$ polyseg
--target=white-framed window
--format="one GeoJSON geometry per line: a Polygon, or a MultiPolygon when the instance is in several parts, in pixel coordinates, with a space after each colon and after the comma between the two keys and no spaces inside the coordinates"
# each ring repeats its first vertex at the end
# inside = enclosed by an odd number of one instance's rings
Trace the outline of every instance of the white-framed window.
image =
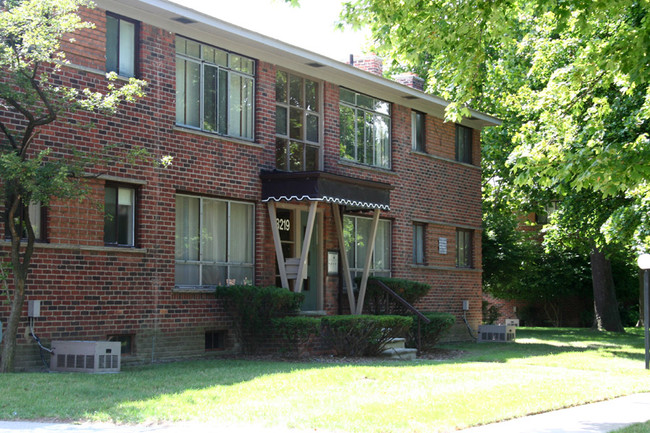
{"type": "Polygon", "coordinates": [[[422,152],[426,152],[425,139],[425,122],[426,116],[424,113],[413,110],[411,113],[412,137],[412,149],[416,151],[422,152]]]}
{"type": "Polygon", "coordinates": [[[462,162],[470,164],[472,163],[472,129],[461,125],[456,124],[456,160],[462,162]]]}
{"type": "Polygon", "coordinates": [[[425,225],[421,223],[413,223],[413,263],[416,264],[421,265],[425,264],[425,225]]]}
{"type": "Polygon", "coordinates": [[[313,171],[320,169],[320,86],[318,82],[281,70],[277,70],[276,78],[276,168],[285,171],[313,171]]]}
{"type": "Polygon", "coordinates": [[[107,12],[106,19],[106,68],[107,72],[116,72],[119,76],[132,77],[136,76],[137,58],[137,44],[138,22],[107,12]]]}
{"type": "Polygon", "coordinates": [[[252,284],[254,275],[254,205],[249,203],[178,194],[176,198],[175,263],[175,285],[181,287],[212,287],[230,284],[252,284]]]}
{"type": "MultiPolygon", "coordinates": [[[[351,271],[354,276],[360,276],[363,272],[367,256],[369,253],[368,248],[372,225],[372,218],[355,216],[344,215],[344,234],[346,250],[351,271]]],[[[371,262],[370,271],[371,275],[389,277],[391,273],[391,222],[388,220],[379,220],[375,242],[375,249],[371,262]]]]}
{"type": "Polygon", "coordinates": [[[105,189],[104,218],[104,241],[106,245],[129,246],[135,246],[135,235],[136,195],[135,188],[126,185],[106,184],[105,189]]]}
{"type": "Polygon", "coordinates": [[[472,253],[472,245],[473,231],[464,229],[457,229],[456,232],[456,263],[457,267],[462,268],[473,268],[472,253]]]}
{"type": "Polygon", "coordinates": [[[254,127],[255,61],[246,57],[178,36],[176,40],[176,123],[183,126],[195,128],[228,136],[254,140],[254,127]]]}
{"type": "Polygon", "coordinates": [[[390,169],[391,165],[391,116],[390,103],[340,87],[340,147],[341,157],[363,164],[390,169]]]}

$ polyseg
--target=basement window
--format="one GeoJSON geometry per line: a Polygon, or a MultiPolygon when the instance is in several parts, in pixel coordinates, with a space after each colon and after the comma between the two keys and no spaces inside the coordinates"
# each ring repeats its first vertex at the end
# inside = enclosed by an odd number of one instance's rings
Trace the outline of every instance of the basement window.
{"type": "Polygon", "coordinates": [[[134,353],[134,348],[133,344],[134,336],[131,334],[115,334],[113,335],[109,335],[107,338],[108,341],[119,341],[121,345],[121,355],[130,355],[134,353]]]}
{"type": "Polygon", "coordinates": [[[226,331],[222,330],[217,331],[205,331],[205,351],[209,351],[220,350],[225,349],[226,331]]]}

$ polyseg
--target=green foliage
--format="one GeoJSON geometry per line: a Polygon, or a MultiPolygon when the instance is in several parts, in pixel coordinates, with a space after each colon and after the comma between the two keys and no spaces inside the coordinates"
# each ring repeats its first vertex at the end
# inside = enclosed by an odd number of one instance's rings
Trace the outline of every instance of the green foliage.
{"type": "MultiPolygon", "coordinates": [[[[429,284],[403,279],[384,277],[373,277],[369,279],[364,306],[364,310],[374,315],[385,314],[389,314],[406,315],[411,313],[391,296],[386,293],[383,289],[373,282],[373,280],[379,281],[383,283],[413,306],[419,299],[427,294],[431,288],[429,284]]],[[[362,277],[357,277],[355,281],[358,287],[362,277]]]]}
{"type": "MultiPolygon", "coordinates": [[[[430,323],[420,322],[420,345],[419,350],[425,352],[434,348],[438,343],[442,337],[454,324],[456,320],[455,316],[449,313],[441,312],[423,312],[422,314],[430,320],[430,323]]],[[[416,347],[418,335],[418,318],[413,315],[413,323],[410,328],[407,340],[410,347],[416,347]]]]}
{"type": "Polygon", "coordinates": [[[326,316],[321,319],[323,338],[327,346],[331,347],[337,356],[376,356],[382,351],[387,343],[393,338],[405,336],[414,321],[411,317],[388,315],[379,316],[367,315],[348,315],[346,316],[326,316]]]}
{"type": "Polygon", "coordinates": [[[261,287],[249,285],[233,285],[233,286],[216,287],[216,297],[225,300],[236,315],[236,328],[243,346],[244,351],[255,352],[260,338],[268,335],[272,325],[272,319],[295,314],[297,313],[304,299],[304,294],[292,292],[286,289],[277,287],[261,287]]]}
{"type": "Polygon", "coordinates": [[[303,348],[315,337],[320,336],[321,323],[321,319],[316,317],[294,316],[288,316],[272,319],[272,324],[275,331],[281,336],[283,345],[280,350],[286,353],[293,353],[300,358],[303,348]]]}

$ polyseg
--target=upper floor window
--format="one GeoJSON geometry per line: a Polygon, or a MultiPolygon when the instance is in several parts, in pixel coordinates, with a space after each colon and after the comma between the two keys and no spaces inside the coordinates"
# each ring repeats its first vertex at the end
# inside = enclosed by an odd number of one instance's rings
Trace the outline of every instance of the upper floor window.
{"type": "Polygon", "coordinates": [[[315,81],[282,71],[277,71],[276,76],[276,168],[288,171],[310,171],[319,169],[320,141],[320,91],[319,84],[315,81]]]}
{"type": "Polygon", "coordinates": [[[413,263],[421,265],[425,264],[425,225],[420,223],[413,223],[413,263]]]}
{"type": "Polygon", "coordinates": [[[340,151],[343,158],[369,165],[384,168],[391,168],[391,133],[390,103],[343,88],[340,88],[340,151]]]}
{"type": "Polygon", "coordinates": [[[134,77],[136,73],[137,45],[137,22],[115,15],[107,13],[106,20],[106,70],[110,72],[115,72],[119,75],[127,77],[134,77]]]}
{"type": "MultiPolygon", "coordinates": [[[[14,215],[14,221],[16,229],[20,232],[23,239],[27,239],[27,230],[25,224],[25,218],[28,216],[31,223],[35,238],[36,241],[45,241],[46,239],[45,233],[46,209],[40,202],[32,202],[27,206],[21,205],[14,215]]],[[[6,206],[5,219],[5,236],[10,239],[11,236],[8,222],[9,214],[9,201],[6,206]]]]}
{"type": "Polygon", "coordinates": [[[254,80],[255,64],[254,60],[185,38],[176,36],[176,124],[230,136],[253,140],[254,102],[255,81],[254,80]]]}
{"type": "Polygon", "coordinates": [[[469,268],[473,267],[472,256],[472,243],[473,231],[471,230],[457,229],[456,234],[456,261],[457,267],[464,268],[469,268]]]}
{"type": "Polygon", "coordinates": [[[116,185],[106,185],[105,190],[104,219],[104,241],[106,245],[135,246],[135,208],[136,196],[134,187],[116,185]]]}
{"type": "Polygon", "coordinates": [[[229,284],[253,284],[254,219],[253,212],[254,208],[252,204],[193,196],[177,195],[176,199],[175,280],[177,286],[208,287],[221,286],[229,284]]]}
{"type": "Polygon", "coordinates": [[[472,129],[461,125],[456,125],[456,160],[462,162],[470,164],[472,163],[472,129]]]}
{"type": "MultiPolygon", "coordinates": [[[[362,275],[367,257],[370,252],[368,247],[371,233],[372,223],[372,218],[352,216],[345,215],[344,220],[344,232],[346,251],[351,271],[354,276],[362,275]]],[[[371,260],[370,271],[371,275],[389,277],[391,270],[391,224],[389,220],[379,220],[375,242],[374,253],[371,260]]]]}
{"type": "Polygon", "coordinates": [[[412,149],[416,151],[424,152],[426,151],[425,142],[425,114],[421,112],[415,111],[411,111],[412,137],[412,149]]]}

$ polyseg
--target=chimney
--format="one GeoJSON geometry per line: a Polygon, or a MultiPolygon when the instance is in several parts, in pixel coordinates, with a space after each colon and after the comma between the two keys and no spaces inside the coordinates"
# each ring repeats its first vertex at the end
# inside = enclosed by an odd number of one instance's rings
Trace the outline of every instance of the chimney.
{"type": "Polygon", "coordinates": [[[350,54],[350,65],[379,76],[382,76],[383,72],[383,62],[381,58],[375,54],[368,54],[370,55],[365,55],[355,58],[350,54]]]}
{"type": "Polygon", "coordinates": [[[394,80],[399,83],[420,91],[424,91],[424,80],[415,74],[411,72],[400,74],[393,77],[394,80]]]}

